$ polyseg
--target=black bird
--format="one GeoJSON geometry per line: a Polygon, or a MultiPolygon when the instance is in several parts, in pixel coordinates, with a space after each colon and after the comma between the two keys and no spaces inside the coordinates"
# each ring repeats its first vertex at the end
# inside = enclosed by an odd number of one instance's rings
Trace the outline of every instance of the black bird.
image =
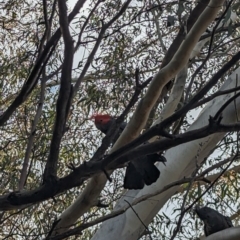
{"type": "MultiPolygon", "coordinates": [[[[155,166],[155,162],[159,161],[165,163],[166,159],[162,156],[156,153],[152,154],[150,154],[129,162],[127,166],[125,175],[124,180],[124,188],[129,189],[141,189],[145,186],[143,184],[150,185],[155,182],[156,182],[160,175],[160,173],[159,169],[155,166]]],[[[91,117],[91,118],[95,120],[95,125],[99,130],[105,134],[107,134],[107,133],[111,126],[116,120],[111,116],[107,114],[96,114],[91,117]]],[[[126,122],[123,122],[120,126],[119,132],[113,142],[114,143],[120,135],[122,131],[123,131],[127,124],[126,122]]]]}
{"type": "Polygon", "coordinates": [[[221,214],[215,210],[209,207],[203,207],[201,208],[197,207],[196,206],[195,211],[198,216],[204,223],[204,230],[205,236],[208,236],[212,234],[223,230],[229,228],[233,227],[233,225],[230,218],[225,216],[221,214]]]}

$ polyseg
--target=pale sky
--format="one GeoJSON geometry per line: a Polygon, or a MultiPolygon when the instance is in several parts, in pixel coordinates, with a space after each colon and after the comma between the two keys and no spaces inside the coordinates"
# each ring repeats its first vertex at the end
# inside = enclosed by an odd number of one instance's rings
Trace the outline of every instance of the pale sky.
{"type": "Polygon", "coordinates": [[[77,0],[69,0],[68,3],[68,5],[72,8],[73,8],[77,0]]]}
{"type": "MultiPolygon", "coordinates": [[[[69,9],[69,10],[73,9],[74,6],[77,1],[78,0],[68,0],[67,5],[68,3],[69,9]]],[[[84,7],[87,3],[88,5],[88,0],[87,0],[85,4],[84,2],[84,7]]]]}

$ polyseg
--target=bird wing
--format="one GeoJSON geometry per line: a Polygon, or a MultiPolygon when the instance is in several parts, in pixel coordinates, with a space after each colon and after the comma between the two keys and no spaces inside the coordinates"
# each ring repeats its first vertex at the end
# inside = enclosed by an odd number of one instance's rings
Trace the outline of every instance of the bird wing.
{"type": "Polygon", "coordinates": [[[144,187],[144,183],[141,175],[136,169],[134,165],[130,162],[129,162],[127,167],[124,179],[124,188],[127,189],[142,189],[144,187]]]}

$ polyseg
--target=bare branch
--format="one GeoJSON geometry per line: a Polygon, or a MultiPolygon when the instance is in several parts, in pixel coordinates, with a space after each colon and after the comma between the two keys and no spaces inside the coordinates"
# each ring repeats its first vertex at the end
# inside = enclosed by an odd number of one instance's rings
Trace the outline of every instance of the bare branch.
{"type": "Polygon", "coordinates": [[[57,101],[55,125],[54,124],[53,134],[50,146],[50,151],[44,173],[43,181],[49,181],[51,177],[56,177],[57,169],[58,155],[59,155],[61,139],[63,135],[69,110],[71,105],[72,97],[71,83],[72,75],[71,73],[72,71],[73,58],[74,54],[73,41],[68,28],[69,24],[67,16],[67,11],[66,2],[63,0],[58,0],[59,12],[59,18],[61,29],[63,36],[65,46],[64,53],[63,70],[62,68],[61,82],[58,99],[57,101]]]}
{"type": "Polygon", "coordinates": [[[37,109],[36,114],[33,121],[31,129],[26,150],[23,164],[20,177],[18,190],[22,190],[27,179],[27,171],[32,148],[33,147],[35,131],[36,131],[36,127],[39,121],[42,111],[44,100],[46,84],[46,77],[44,73],[43,76],[41,83],[41,88],[40,97],[37,109]]]}
{"type": "Polygon", "coordinates": [[[29,191],[13,192],[9,194],[0,197],[0,210],[7,210],[19,208],[23,205],[31,203],[36,203],[45,200],[54,196],[64,191],[80,185],[87,179],[102,171],[103,168],[107,170],[112,170],[122,166],[125,163],[129,161],[148,154],[165,150],[183,143],[202,138],[214,133],[221,132],[236,131],[240,130],[240,123],[225,125],[220,124],[211,120],[209,125],[199,129],[190,131],[179,135],[176,135],[174,139],[164,139],[142,146],[130,151],[118,158],[113,157],[114,152],[108,156],[100,161],[88,163],[85,163],[74,169],[74,171],[67,176],[55,181],[51,185],[51,182],[44,185],[35,190],[29,191]]]}

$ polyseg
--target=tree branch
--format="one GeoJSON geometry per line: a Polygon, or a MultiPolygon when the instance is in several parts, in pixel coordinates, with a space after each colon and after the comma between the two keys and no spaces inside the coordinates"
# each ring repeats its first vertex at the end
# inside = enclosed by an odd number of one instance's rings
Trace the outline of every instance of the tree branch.
{"type": "Polygon", "coordinates": [[[190,131],[179,135],[176,135],[174,139],[164,139],[145,145],[139,147],[125,154],[118,158],[111,158],[111,155],[99,161],[95,162],[91,162],[91,164],[85,163],[76,168],[75,170],[67,176],[53,182],[47,183],[35,190],[28,191],[14,192],[0,197],[0,210],[8,210],[20,208],[24,205],[32,203],[36,203],[50,198],[56,195],[74,187],[79,186],[86,180],[96,174],[101,172],[103,168],[107,170],[112,170],[122,166],[122,165],[130,160],[134,160],[140,156],[148,155],[148,154],[156,152],[165,150],[183,143],[189,142],[198,139],[208,136],[211,134],[219,132],[237,131],[240,130],[240,123],[225,125],[221,124],[217,123],[210,123],[209,125],[199,129],[190,131]]]}
{"type": "Polygon", "coordinates": [[[61,82],[58,99],[57,101],[55,125],[54,124],[53,134],[50,146],[50,151],[44,172],[43,181],[49,181],[51,177],[56,178],[58,157],[60,149],[60,145],[66,123],[67,117],[71,104],[70,105],[72,96],[71,91],[71,81],[72,77],[71,75],[74,51],[73,45],[73,41],[68,28],[69,26],[69,22],[67,16],[67,10],[66,3],[62,0],[58,0],[59,12],[59,18],[60,26],[63,36],[65,48],[64,51],[64,58],[61,78],[61,82]]]}
{"type": "Polygon", "coordinates": [[[30,157],[34,141],[34,137],[37,125],[41,115],[44,102],[45,94],[46,82],[46,78],[45,73],[43,73],[43,77],[41,83],[41,88],[40,97],[37,109],[36,114],[33,121],[30,134],[28,139],[27,148],[25,154],[19,182],[18,190],[22,190],[27,179],[27,171],[30,157]]]}

